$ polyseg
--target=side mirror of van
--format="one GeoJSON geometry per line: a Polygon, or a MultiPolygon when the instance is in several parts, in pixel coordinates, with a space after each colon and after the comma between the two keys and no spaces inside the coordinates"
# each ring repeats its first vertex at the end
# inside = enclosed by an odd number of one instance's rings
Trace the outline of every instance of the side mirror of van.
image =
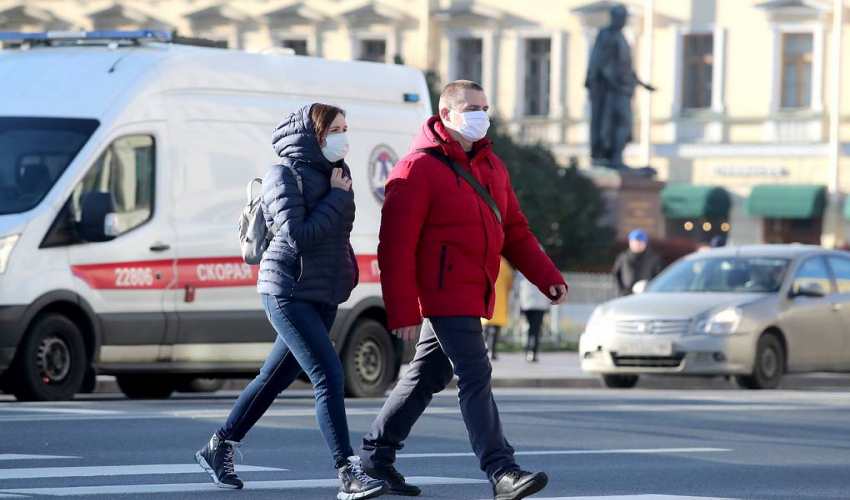
{"type": "Polygon", "coordinates": [[[643,280],[639,281],[633,285],[632,290],[633,294],[640,294],[644,292],[645,291],[648,284],[648,280],[643,280]]]}
{"type": "Polygon", "coordinates": [[[822,286],[817,283],[813,283],[805,283],[795,290],[793,288],[790,294],[790,298],[802,297],[817,298],[824,297],[826,293],[822,286]]]}
{"type": "Polygon", "coordinates": [[[81,216],[80,221],[77,226],[78,231],[83,238],[90,242],[98,242],[109,241],[115,237],[114,230],[115,227],[113,202],[110,193],[98,192],[91,192],[84,198],[81,208],[81,216]]]}

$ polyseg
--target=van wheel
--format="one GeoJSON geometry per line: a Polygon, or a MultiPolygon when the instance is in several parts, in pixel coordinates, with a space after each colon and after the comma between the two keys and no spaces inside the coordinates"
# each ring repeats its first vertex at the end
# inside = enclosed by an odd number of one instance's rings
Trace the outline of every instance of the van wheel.
{"type": "Polygon", "coordinates": [[[117,384],[121,391],[130,399],[164,399],[170,396],[176,389],[176,383],[173,375],[116,375],[117,384]]]}
{"type": "Polygon", "coordinates": [[[609,388],[614,388],[629,389],[635,387],[639,379],[639,377],[635,375],[603,375],[601,379],[604,387],[609,388]]]}
{"type": "Polygon", "coordinates": [[[185,381],[177,386],[176,390],[180,392],[191,393],[212,393],[221,390],[225,383],[225,379],[207,378],[196,378],[185,381]]]}
{"type": "Polygon", "coordinates": [[[361,398],[379,397],[383,396],[393,380],[394,350],[389,333],[380,322],[369,319],[361,319],[354,324],[342,357],[345,376],[345,391],[349,396],[361,398]]]}
{"type": "Polygon", "coordinates": [[[753,373],[750,375],[736,376],[736,381],[740,387],[753,390],[776,389],[780,384],[785,372],[785,354],[779,339],[773,334],[769,333],[763,335],[758,341],[753,373]]]}
{"type": "Polygon", "coordinates": [[[88,365],[83,338],[79,328],[67,317],[53,312],[39,318],[34,322],[20,347],[12,368],[11,391],[19,401],[58,401],[71,399],[81,388],[88,365]]]}

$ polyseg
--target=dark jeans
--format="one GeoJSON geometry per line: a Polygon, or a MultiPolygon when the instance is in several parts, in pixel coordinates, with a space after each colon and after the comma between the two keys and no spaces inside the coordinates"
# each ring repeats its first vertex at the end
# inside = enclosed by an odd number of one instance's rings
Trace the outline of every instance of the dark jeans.
{"type": "Polygon", "coordinates": [[[529,353],[537,354],[539,349],[539,339],[542,328],[543,321],[546,311],[534,310],[523,311],[529,324],[528,338],[527,341],[526,352],[529,353]]]}
{"type": "Polygon", "coordinates": [[[240,441],[272,404],[278,395],[294,381],[303,368],[313,384],[316,401],[316,414],[319,427],[333,456],[335,466],[341,466],[353,455],[344,404],[344,375],[341,363],[329,336],[337,311],[336,306],[291,299],[280,298],[263,294],[262,298],[266,315],[278,334],[276,341],[260,373],[246,388],[237,400],[224,426],[218,431],[218,435],[226,440],[240,441]]]}
{"type": "Polygon", "coordinates": [[[445,318],[432,318],[425,322],[415,356],[408,370],[392,392],[364,441],[362,457],[365,465],[378,468],[394,463],[397,451],[401,449],[413,426],[431,401],[433,395],[443,390],[456,374],[458,378],[460,408],[473,450],[479,460],[481,468],[494,483],[505,473],[518,467],[514,459],[514,450],[504,437],[498,411],[491,389],[491,367],[484,342],[480,317],[449,317],[445,318]]]}

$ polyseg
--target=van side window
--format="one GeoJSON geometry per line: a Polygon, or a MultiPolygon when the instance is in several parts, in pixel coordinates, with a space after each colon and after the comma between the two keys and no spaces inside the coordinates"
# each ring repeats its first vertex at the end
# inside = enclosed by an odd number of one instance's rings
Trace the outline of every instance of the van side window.
{"type": "Polygon", "coordinates": [[[823,258],[819,257],[807,259],[797,271],[792,286],[792,292],[796,294],[804,287],[817,287],[825,295],[832,293],[832,285],[829,271],[823,258]]]}
{"type": "Polygon", "coordinates": [[[69,202],[74,223],[83,224],[87,205],[99,199],[107,206],[108,216],[105,223],[110,229],[110,236],[119,236],[142,225],[152,217],[154,205],[154,179],[155,163],[154,138],[147,135],[136,135],[118,138],[104,151],[74,191],[69,202]]]}

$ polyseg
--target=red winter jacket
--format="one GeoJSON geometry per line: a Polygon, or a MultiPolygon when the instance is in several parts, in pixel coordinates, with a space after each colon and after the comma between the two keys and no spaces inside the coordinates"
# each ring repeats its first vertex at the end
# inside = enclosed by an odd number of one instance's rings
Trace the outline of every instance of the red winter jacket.
{"type": "Polygon", "coordinates": [[[565,283],[561,274],[541,249],[518,205],[505,165],[491,150],[491,142],[486,138],[474,143],[472,160],[447,132],[437,115],[427,121],[411,146],[411,152],[397,164],[389,176],[383,208],[378,253],[383,295],[388,313],[388,327],[394,329],[420,324],[423,317],[469,316],[492,318],[495,296],[492,291],[500,269],[500,255],[504,255],[511,264],[548,296],[550,286],[565,283]],[[436,158],[414,150],[432,148],[452,157],[461,166],[469,169],[482,185],[488,189],[499,207],[504,221],[501,228],[495,215],[469,184],[436,158]]]}

